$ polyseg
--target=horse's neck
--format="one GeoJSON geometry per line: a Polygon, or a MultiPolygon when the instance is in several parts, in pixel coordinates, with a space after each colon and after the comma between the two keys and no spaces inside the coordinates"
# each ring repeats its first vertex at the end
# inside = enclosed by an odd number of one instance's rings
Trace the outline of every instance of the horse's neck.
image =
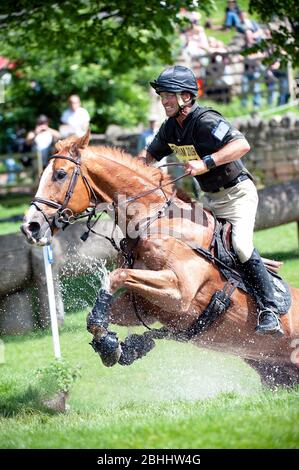
{"type": "MultiPolygon", "coordinates": [[[[92,181],[94,192],[107,202],[113,201],[117,205],[120,199],[122,202],[126,199],[138,197],[144,193],[157,187],[159,183],[156,178],[152,177],[150,171],[147,172],[145,168],[137,163],[130,156],[123,157],[119,151],[119,161],[115,159],[115,155],[109,158],[109,150],[113,153],[113,149],[105,149],[89,148],[89,153],[85,155],[88,159],[87,170],[92,181]],[[108,155],[104,155],[105,150],[108,155]]],[[[158,190],[138,199],[139,204],[158,204],[166,200],[162,192],[158,190]]]]}

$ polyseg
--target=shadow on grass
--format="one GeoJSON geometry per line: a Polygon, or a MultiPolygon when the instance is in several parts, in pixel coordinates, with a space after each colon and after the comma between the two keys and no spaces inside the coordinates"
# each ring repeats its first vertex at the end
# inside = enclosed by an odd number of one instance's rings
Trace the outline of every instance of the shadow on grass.
{"type": "Polygon", "coordinates": [[[298,249],[295,251],[287,251],[269,252],[271,253],[263,252],[262,255],[263,257],[279,261],[299,260],[299,251],[298,249]]]}
{"type": "Polygon", "coordinates": [[[41,413],[44,413],[50,415],[54,415],[58,413],[58,412],[51,409],[44,404],[43,401],[44,400],[39,390],[34,387],[30,386],[23,392],[13,393],[13,389],[10,388],[10,393],[8,396],[1,393],[0,400],[0,416],[6,418],[14,417],[18,415],[41,413]]]}

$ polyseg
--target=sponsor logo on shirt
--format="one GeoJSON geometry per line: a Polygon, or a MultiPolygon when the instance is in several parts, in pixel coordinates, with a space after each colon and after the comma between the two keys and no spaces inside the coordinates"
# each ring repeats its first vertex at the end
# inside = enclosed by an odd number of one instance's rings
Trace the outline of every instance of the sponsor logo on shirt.
{"type": "Polygon", "coordinates": [[[200,157],[197,153],[195,147],[192,145],[178,146],[174,144],[168,143],[169,146],[172,150],[175,155],[180,161],[185,162],[189,161],[190,160],[198,160],[201,158],[200,157]]]}

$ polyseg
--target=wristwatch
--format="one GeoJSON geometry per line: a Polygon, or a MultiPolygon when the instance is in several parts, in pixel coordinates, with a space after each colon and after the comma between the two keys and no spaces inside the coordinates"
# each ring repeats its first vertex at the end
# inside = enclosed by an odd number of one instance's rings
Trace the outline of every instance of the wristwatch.
{"type": "Polygon", "coordinates": [[[207,156],[203,157],[203,160],[206,165],[208,169],[209,170],[210,170],[216,167],[216,164],[212,156],[210,155],[206,155],[207,156]]]}

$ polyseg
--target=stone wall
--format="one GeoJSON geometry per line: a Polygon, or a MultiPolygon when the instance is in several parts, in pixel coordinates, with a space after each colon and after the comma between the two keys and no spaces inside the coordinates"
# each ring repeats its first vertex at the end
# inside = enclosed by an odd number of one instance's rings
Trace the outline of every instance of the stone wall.
{"type": "MultiPolygon", "coordinates": [[[[299,178],[299,115],[288,113],[282,116],[276,116],[269,119],[262,118],[257,114],[247,119],[237,119],[233,122],[244,134],[248,140],[251,146],[251,150],[243,160],[249,170],[254,174],[257,182],[266,186],[281,182],[290,181],[299,178]]],[[[137,155],[137,149],[138,133],[134,133],[126,132],[122,129],[116,126],[111,126],[109,133],[102,135],[93,135],[92,140],[92,145],[101,145],[105,144],[123,148],[132,155],[137,155]]]]}
{"type": "Polygon", "coordinates": [[[244,162],[249,170],[253,173],[257,181],[267,186],[276,183],[290,181],[299,178],[299,115],[287,114],[283,116],[275,116],[268,120],[262,119],[257,115],[247,120],[236,120],[234,124],[244,133],[251,146],[251,150],[248,155],[244,158],[244,162]]]}

